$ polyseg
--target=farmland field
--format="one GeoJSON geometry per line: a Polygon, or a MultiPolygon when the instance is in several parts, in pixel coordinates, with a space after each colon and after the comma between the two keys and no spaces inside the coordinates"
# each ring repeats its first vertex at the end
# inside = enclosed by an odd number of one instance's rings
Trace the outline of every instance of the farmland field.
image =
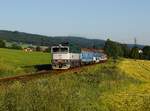
{"type": "Polygon", "coordinates": [[[15,75],[22,74],[36,70],[32,67],[28,68],[23,68],[26,66],[30,66],[40,64],[50,64],[50,55],[49,53],[37,52],[23,52],[22,50],[18,50],[6,49],[0,48],[0,77],[3,77],[15,75]]]}
{"type": "Polygon", "coordinates": [[[65,72],[60,75],[52,75],[41,77],[37,79],[28,81],[29,82],[24,83],[17,81],[13,82],[12,84],[8,84],[7,87],[3,84],[0,85],[0,110],[3,111],[10,111],[8,110],[15,111],[150,111],[150,61],[137,60],[137,61],[129,59],[121,59],[114,62],[111,60],[104,64],[99,64],[82,68],[76,71],[65,72]]]}

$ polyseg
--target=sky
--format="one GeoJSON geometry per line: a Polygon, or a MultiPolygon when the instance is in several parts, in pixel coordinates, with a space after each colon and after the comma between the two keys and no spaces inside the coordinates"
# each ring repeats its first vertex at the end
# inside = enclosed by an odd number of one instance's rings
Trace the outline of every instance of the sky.
{"type": "Polygon", "coordinates": [[[134,43],[134,38],[136,38],[138,44],[150,45],[150,0],[0,0],[0,30],[8,30],[25,32],[50,36],[83,36],[89,38],[103,39],[106,40],[107,38],[124,43],[134,43]]]}

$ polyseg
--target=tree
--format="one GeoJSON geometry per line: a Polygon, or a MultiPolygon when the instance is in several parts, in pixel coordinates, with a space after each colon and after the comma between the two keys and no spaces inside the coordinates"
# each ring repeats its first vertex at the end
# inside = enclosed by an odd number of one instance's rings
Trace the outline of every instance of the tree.
{"type": "Polygon", "coordinates": [[[130,50],[128,46],[126,45],[128,44],[122,44],[122,48],[124,56],[123,54],[123,56],[127,58],[129,58],[130,50]]]}
{"type": "Polygon", "coordinates": [[[107,41],[105,43],[104,49],[108,56],[112,57],[113,59],[117,59],[119,57],[123,57],[124,53],[122,47],[122,45],[116,42],[112,41],[109,39],[107,39],[107,41]]]}
{"type": "Polygon", "coordinates": [[[130,53],[130,57],[134,59],[139,59],[139,50],[136,46],[132,48],[130,53]]]}
{"type": "Polygon", "coordinates": [[[6,46],[5,42],[2,40],[0,40],[0,48],[5,48],[6,46]]]}
{"type": "Polygon", "coordinates": [[[37,46],[36,49],[36,51],[41,51],[41,47],[39,46],[37,46]]]}
{"type": "Polygon", "coordinates": [[[146,46],[142,49],[143,51],[143,58],[146,59],[150,60],[150,46],[146,46]]]}
{"type": "Polygon", "coordinates": [[[15,43],[13,44],[12,44],[10,48],[12,49],[16,49],[21,50],[23,48],[21,46],[15,43]]]}
{"type": "Polygon", "coordinates": [[[45,49],[44,52],[49,52],[50,53],[51,52],[51,48],[49,47],[45,49]]]}

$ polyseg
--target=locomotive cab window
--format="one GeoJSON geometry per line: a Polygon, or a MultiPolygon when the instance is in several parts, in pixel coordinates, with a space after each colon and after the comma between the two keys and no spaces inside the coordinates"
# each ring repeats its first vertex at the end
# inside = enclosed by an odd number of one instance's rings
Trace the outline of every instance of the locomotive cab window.
{"type": "Polygon", "coordinates": [[[59,52],[59,48],[53,48],[52,51],[55,52],[59,52]]]}
{"type": "Polygon", "coordinates": [[[61,48],[61,52],[68,52],[68,48],[61,48]]]}
{"type": "Polygon", "coordinates": [[[62,48],[58,48],[54,47],[53,49],[52,47],[52,52],[55,53],[62,53],[60,52],[65,53],[69,52],[69,48],[66,47],[62,48]]]}

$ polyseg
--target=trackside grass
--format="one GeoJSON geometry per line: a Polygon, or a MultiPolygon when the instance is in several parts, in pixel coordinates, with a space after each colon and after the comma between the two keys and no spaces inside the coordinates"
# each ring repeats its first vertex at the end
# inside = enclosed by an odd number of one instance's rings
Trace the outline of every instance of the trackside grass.
{"type": "Polygon", "coordinates": [[[17,81],[13,83],[6,86],[2,84],[0,86],[0,110],[3,111],[10,111],[8,110],[15,111],[150,111],[150,92],[149,73],[147,70],[149,66],[149,61],[137,61],[132,60],[128,59],[121,59],[115,63],[110,60],[104,64],[98,64],[94,66],[85,67],[76,72],[66,72],[60,75],[55,75],[44,77],[24,83],[17,81]],[[139,73],[139,70],[135,70],[138,68],[144,71],[144,73],[139,73]],[[144,64],[141,66],[141,62],[144,64]],[[131,74],[134,72],[134,75],[131,74]]]}
{"type": "Polygon", "coordinates": [[[0,48],[0,77],[12,76],[13,75],[23,74],[27,72],[31,72],[35,70],[33,67],[27,69],[23,68],[26,66],[30,66],[40,64],[50,64],[50,58],[51,58],[49,53],[37,52],[23,52],[22,50],[18,50],[6,49],[0,48]]]}
{"type": "Polygon", "coordinates": [[[136,60],[128,59],[126,59],[123,61],[118,65],[120,69],[124,71],[125,72],[127,76],[140,80],[144,82],[150,82],[150,61],[138,60],[134,61],[136,60]]]}
{"type": "Polygon", "coordinates": [[[127,77],[130,77],[136,80],[138,80],[142,82],[139,84],[130,84],[127,89],[123,91],[119,91],[119,92],[114,94],[108,93],[106,97],[105,95],[103,99],[105,100],[104,103],[108,103],[106,104],[110,107],[108,108],[115,111],[150,111],[150,61],[138,60],[125,59],[119,63],[117,67],[122,70],[127,77]]]}

